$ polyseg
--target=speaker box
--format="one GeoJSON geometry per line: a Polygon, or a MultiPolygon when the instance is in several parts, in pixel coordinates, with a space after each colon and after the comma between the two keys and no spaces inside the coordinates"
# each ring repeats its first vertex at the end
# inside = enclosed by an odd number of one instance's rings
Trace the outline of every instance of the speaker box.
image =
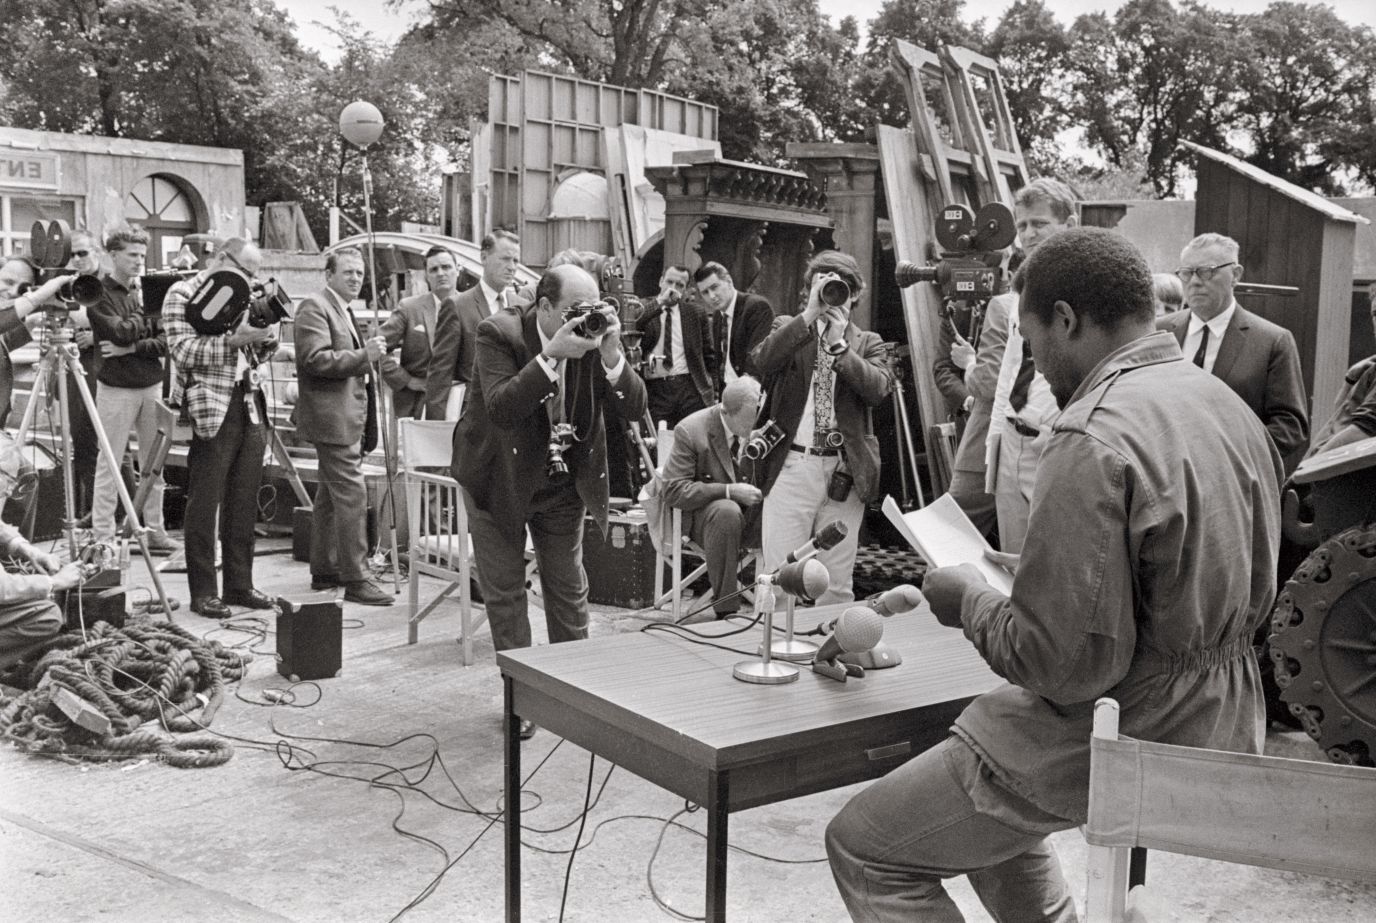
{"type": "Polygon", "coordinates": [[[276,624],[278,673],[294,682],[331,678],[339,674],[342,663],[342,602],[331,594],[323,593],[296,599],[277,598],[279,613],[276,624]]]}
{"type": "MultiPolygon", "coordinates": [[[[85,586],[64,592],[59,605],[64,617],[64,631],[79,631],[84,624],[88,629],[97,622],[104,621],[116,629],[124,627],[126,616],[126,589],[122,586],[99,587],[95,586],[85,586]]],[[[116,577],[120,572],[114,570],[116,577]]]]}
{"type": "Polygon", "coordinates": [[[63,521],[65,514],[65,492],[60,461],[57,455],[41,443],[24,447],[24,461],[19,480],[4,503],[3,514],[4,521],[17,525],[22,535],[30,542],[47,541],[63,537],[63,521]]]}

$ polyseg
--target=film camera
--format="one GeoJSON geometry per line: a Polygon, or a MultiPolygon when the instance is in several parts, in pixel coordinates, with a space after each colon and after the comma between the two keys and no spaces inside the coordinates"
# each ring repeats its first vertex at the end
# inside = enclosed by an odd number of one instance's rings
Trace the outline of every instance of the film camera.
{"type": "Polygon", "coordinates": [[[65,311],[69,302],[88,308],[99,301],[104,290],[99,277],[93,274],[80,274],[66,268],[72,257],[70,228],[65,221],[58,220],[45,223],[40,221],[32,224],[29,251],[30,257],[39,269],[38,285],[60,276],[68,278],[58,291],[62,304],[49,304],[42,306],[45,311],[65,311]]]}
{"type": "Polygon", "coordinates": [[[774,420],[769,419],[760,430],[752,435],[743,448],[743,453],[747,459],[757,461],[769,455],[782,441],[785,435],[784,431],[774,420]]]}
{"type": "Polygon", "coordinates": [[[225,267],[209,273],[188,299],[186,305],[187,320],[198,333],[205,335],[218,335],[227,333],[237,326],[246,312],[250,326],[262,328],[289,318],[292,301],[273,278],[264,283],[258,282],[239,269],[225,267]]]}
{"type": "Polygon", "coordinates": [[[942,249],[941,257],[931,265],[921,266],[901,260],[895,270],[895,280],[901,288],[921,282],[933,283],[939,286],[944,302],[984,302],[998,292],[1001,279],[1002,251],[1012,244],[1016,233],[1013,215],[1004,204],[993,202],[982,206],[977,214],[962,204],[952,204],[945,207],[935,228],[937,240],[942,249]]]}
{"type": "Polygon", "coordinates": [[[575,435],[575,431],[573,425],[569,423],[552,424],[547,448],[546,469],[547,477],[552,481],[561,479],[569,476],[569,469],[563,453],[572,446],[575,435]]]}
{"type": "Polygon", "coordinates": [[[602,304],[581,303],[568,306],[562,314],[562,321],[566,323],[577,318],[582,318],[582,322],[574,328],[573,332],[580,336],[588,338],[594,338],[602,334],[607,328],[609,324],[607,317],[601,311],[602,304]]]}

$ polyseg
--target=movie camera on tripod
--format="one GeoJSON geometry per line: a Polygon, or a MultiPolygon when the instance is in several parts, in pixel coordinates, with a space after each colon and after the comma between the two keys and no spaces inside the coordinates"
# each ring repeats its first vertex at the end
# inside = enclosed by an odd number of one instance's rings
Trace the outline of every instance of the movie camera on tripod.
{"type": "Polygon", "coordinates": [[[90,308],[102,298],[103,287],[99,277],[93,274],[79,273],[66,267],[72,258],[71,230],[65,221],[56,220],[49,222],[35,222],[31,229],[29,255],[40,271],[35,286],[21,286],[20,295],[56,277],[67,277],[58,294],[59,302],[50,302],[39,307],[47,313],[66,313],[72,304],[90,308]]]}
{"type": "Polygon", "coordinates": [[[985,302],[1000,291],[1002,275],[1001,267],[1005,249],[1012,244],[1016,233],[1013,215],[1007,207],[995,201],[982,206],[977,214],[963,204],[952,204],[945,207],[935,228],[937,241],[942,249],[939,259],[924,267],[907,261],[900,261],[895,270],[895,283],[904,288],[920,282],[934,283],[941,289],[944,311],[948,312],[954,302],[985,302]]]}

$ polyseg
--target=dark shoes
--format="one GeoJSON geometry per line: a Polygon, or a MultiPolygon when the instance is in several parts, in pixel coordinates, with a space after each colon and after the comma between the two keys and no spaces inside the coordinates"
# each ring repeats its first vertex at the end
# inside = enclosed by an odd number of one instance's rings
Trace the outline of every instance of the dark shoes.
{"type": "Polygon", "coordinates": [[[394,597],[369,580],[360,580],[346,585],[344,597],[345,601],[359,604],[375,606],[391,606],[394,602],[394,597]]]}
{"type": "Polygon", "coordinates": [[[230,618],[233,614],[231,610],[218,596],[206,596],[193,599],[191,603],[191,610],[204,617],[221,620],[230,618]]]}
{"type": "Polygon", "coordinates": [[[518,733],[520,740],[525,741],[530,739],[535,735],[537,728],[533,722],[525,719],[520,719],[518,733]]]}
{"type": "Polygon", "coordinates": [[[267,610],[275,608],[275,603],[272,598],[256,589],[252,588],[245,592],[226,592],[222,598],[224,604],[241,606],[255,610],[267,610]]]}

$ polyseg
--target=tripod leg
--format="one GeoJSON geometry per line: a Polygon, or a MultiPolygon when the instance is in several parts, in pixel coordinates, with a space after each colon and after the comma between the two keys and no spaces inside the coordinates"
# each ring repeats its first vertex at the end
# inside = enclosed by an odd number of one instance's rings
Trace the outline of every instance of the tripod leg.
{"type": "Polygon", "coordinates": [[[266,431],[268,444],[277,460],[286,472],[288,481],[291,485],[300,505],[307,509],[312,509],[313,501],[306,489],[294,462],[280,436],[274,428],[268,427],[266,431]]]}
{"type": "MultiPolygon", "coordinates": [[[[73,375],[79,393],[88,411],[100,450],[100,454],[111,472],[119,498],[129,512],[127,522],[132,523],[134,539],[138,542],[148,572],[168,621],[172,620],[172,610],[158,572],[153,562],[145,533],[138,515],[138,510],[120,475],[120,460],[114,453],[98,414],[94,399],[83,375],[73,375]]],[[[65,377],[59,380],[59,388],[65,388],[65,377]]],[[[74,356],[69,356],[69,361],[75,362],[74,356]]]]}

